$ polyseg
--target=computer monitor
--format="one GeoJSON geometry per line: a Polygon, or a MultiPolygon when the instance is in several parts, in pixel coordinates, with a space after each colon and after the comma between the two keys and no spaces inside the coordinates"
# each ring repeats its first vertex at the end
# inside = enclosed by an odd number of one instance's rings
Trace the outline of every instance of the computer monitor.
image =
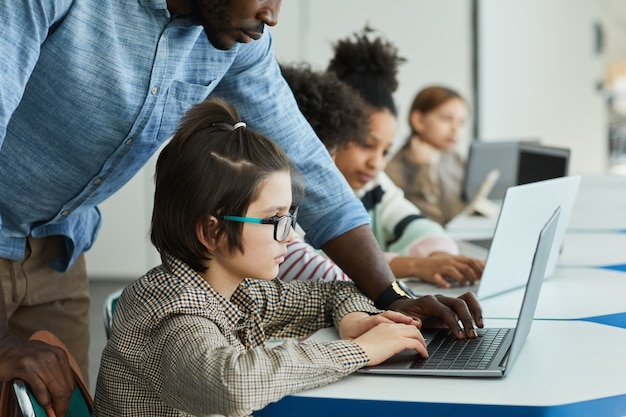
{"type": "Polygon", "coordinates": [[[518,185],[567,176],[569,167],[570,149],[542,145],[538,144],[520,143],[519,148],[517,167],[517,183],[518,185]]]}

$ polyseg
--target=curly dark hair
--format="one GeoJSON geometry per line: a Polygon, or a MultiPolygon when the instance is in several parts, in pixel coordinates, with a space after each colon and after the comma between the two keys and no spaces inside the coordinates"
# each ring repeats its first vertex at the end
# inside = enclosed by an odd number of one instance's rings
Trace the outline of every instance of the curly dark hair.
{"type": "Polygon", "coordinates": [[[350,87],[341,81],[332,73],[313,70],[309,64],[302,63],[281,65],[282,74],[292,90],[301,111],[327,149],[332,154],[339,148],[344,147],[351,141],[362,145],[366,143],[369,123],[369,119],[366,102],[350,87]]]}
{"type": "Polygon", "coordinates": [[[334,56],[329,63],[327,71],[335,73],[339,79],[346,83],[359,92],[372,108],[379,109],[388,109],[392,114],[397,115],[397,111],[392,95],[398,86],[397,76],[398,66],[407,60],[398,55],[397,48],[390,42],[378,37],[372,40],[369,36],[373,29],[365,27],[361,33],[356,33],[351,37],[338,41],[334,46],[334,56]]]}

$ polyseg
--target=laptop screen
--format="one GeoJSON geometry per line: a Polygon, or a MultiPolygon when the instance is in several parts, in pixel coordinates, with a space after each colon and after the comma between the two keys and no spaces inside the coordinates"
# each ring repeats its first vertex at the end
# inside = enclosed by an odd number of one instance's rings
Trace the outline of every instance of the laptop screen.
{"type": "Polygon", "coordinates": [[[520,144],[518,164],[517,181],[518,185],[567,176],[570,150],[565,148],[558,148],[540,145],[520,144]]]}

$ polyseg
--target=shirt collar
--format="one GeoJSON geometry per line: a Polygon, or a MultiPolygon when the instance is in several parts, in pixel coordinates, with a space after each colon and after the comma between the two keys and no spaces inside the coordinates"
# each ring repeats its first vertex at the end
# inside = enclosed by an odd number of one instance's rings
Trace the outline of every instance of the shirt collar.
{"type": "Polygon", "coordinates": [[[256,309],[251,307],[256,305],[254,298],[251,293],[249,282],[246,278],[238,287],[233,294],[230,301],[218,292],[201,276],[184,262],[176,257],[168,255],[167,259],[172,269],[172,274],[179,280],[204,289],[207,295],[207,303],[214,306],[215,310],[220,312],[220,315],[230,328],[237,328],[241,327],[247,323],[247,317],[256,309]]]}
{"type": "Polygon", "coordinates": [[[150,8],[157,10],[168,10],[167,5],[167,0],[138,0],[138,1],[141,5],[145,7],[150,8]]]}

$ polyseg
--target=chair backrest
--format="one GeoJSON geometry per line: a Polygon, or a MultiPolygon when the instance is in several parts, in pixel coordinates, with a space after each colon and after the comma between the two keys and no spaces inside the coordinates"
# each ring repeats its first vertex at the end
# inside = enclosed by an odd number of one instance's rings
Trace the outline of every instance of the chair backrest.
{"type": "Polygon", "coordinates": [[[103,304],[103,318],[105,331],[107,339],[110,338],[111,326],[112,325],[113,313],[123,289],[124,288],[120,288],[106,297],[103,304]]]}
{"type": "MultiPolygon", "coordinates": [[[[61,348],[65,351],[76,382],[76,386],[71,397],[67,417],[90,417],[93,409],[93,400],[85,384],[79,367],[75,359],[63,343],[58,338],[48,331],[38,331],[29,338],[32,340],[39,340],[61,348]]],[[[46,411],[38,402],[27,384],[23,381],[19,379],[14,379],[11,384],[16,401],[17,410],[22,417],[47,417],[46,411]]],[[[1,396],[6,397],[4,391],[1,396]]]]}
{"type": "MultiPolygon", "coordinates": [[[[13,389],[15,394],[20,415],[24,417],[47,417],[46,411],[38,402],[31,391],[29,386],[25,384],[22,380],[17,379],[13,381],[13,389]]],[[[72,394],[68,410],[67,417],[91,417],[91,408],[90,401],[77,385],[72,394]]]]}

